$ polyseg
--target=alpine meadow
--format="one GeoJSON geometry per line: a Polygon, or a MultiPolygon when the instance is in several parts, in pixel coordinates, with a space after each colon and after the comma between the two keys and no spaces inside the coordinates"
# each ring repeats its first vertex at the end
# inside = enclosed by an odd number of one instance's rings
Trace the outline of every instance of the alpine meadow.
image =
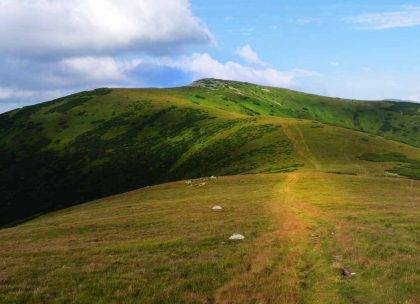
{"type": "Polygon", "coordinates": [[[28,0],[22,1],[0,0],[0,304],[110,304],[420,304],[420,12],[419,0],[344,1],[330,0],[248,0],[118,0],[28,0]]]}
{"type": "Polygon", "coordinates": [[[418,256],[416,239],[419,227],[420,180],[420,106],[414,103],[370,102],[327,98],[281,89],[231,81],[204,79],[185,87],[170,89],[100,89],[84,92],[0,115],[2,153],[1,176],[1,221],[6,227],[35,217],[19,226],[0,230],[1,258],[1,302],[89,302],[166,303],[214,301],[232,303],[259,302],[310,303],[414,303],[419,295],[418,256]],[[232,232],[242,232],[247,238],[239,244],[227,239],[232,232]],[[211,207],[216,203],[224,206],[220,212],[212,212],[211,207]],[[348,269],[357,274],[348,278],[343,271],[348,269]]]}

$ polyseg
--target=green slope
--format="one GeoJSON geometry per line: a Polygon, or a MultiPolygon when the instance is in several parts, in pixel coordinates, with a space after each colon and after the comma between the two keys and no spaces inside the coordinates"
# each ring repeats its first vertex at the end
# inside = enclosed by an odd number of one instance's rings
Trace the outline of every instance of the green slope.
{"type": "Polygon", "coordinates": [[[197,103],[249,115],[267,115],[315,120],[330,124],[344,127],[382,136],[391,139],[407,143],[420,148],[420,105],[415,103],[384,101],[361,101],[324,97],[271,87],[264,87],[252,84],[233,81],[224,81],[213,79],[204,79],[194,83],[192,87],[179,89],[182,95],[197,103]],[[196,88],[204,89],[197,94],[196,88]]]}
{"type": "Polygon", "coordinates": [[[326,171],[340,173],[384,175],[388,171],[418,179],[419,143],[419,105],[406,103],[348,101],[316,96],[285,90],[229,81],[203,80],[189,87],[169,89],[101,89],[77,94],[0,115],[0,225],[48,211],[144,186],[173,180],[205,176],[268,172],[287,172],[304,168],[315,168],[326,171]],[[366,153],[378,155],[385,152],[401,154],[406,161],[373,162],[359,157],[366,153]]]}

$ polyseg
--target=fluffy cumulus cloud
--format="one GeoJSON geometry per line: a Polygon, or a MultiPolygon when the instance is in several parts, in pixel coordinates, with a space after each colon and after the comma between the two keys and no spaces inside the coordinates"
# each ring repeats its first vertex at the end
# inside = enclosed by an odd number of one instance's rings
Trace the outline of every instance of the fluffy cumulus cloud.
{"type": "Polygon", "coordinates": [[[139,84],[132,78],[131,71],[139,64],[139,60],[126,59],[135,56],[171,56],[183,51],[189,45],[211,45],[214,41],[211,33],[201,21],[191,13],[189,0],[75,0],[71,1],[61,0],[1,0],[0,8],[0,112],[7,110],[14,106],[24,103],[32,103],[76,91],[101,86],[118,86],[139,84]]]}
{"type": "Polygon", "coordinates": [[[140,63],[140,60],[118,60],[112,57],[74,57],[61,60],[59,64],[60,69],[73,78],[76,78],[82,81],[87,81],[91,82],[94,81],[101,82],[118,83],[120,82],[125,83],[131,80],[127,74],[140,63]]]}
{"type": "Polygon", "coordinates": [[[212,40],[211,34],[191,12],[188,0],[80,0],[24,0],[20,1],[12,0],[1,0],[0,5],[0,53],[18,54],[24,56],[47,56],[92,55],[93,53],[106,54],[124,51],[159,52],[167,52],[186,44],[208,42],[212,40]]]}
{"type": "Polygon", "coordinates": [[[344,18],[344,21],[355,24],[362,29],[385,30],[383,29],[397,28],[419,26],[420,24],[420,6],[406,6],[403,10],[391,12],[375,13],[363,14],[344,18]]]}
{"type": "Polygon", "coordinates": [[[156,64],[178,69],[191,74],[193,79],[206,78],[208,77],[224,79],[233,79],[241,81],[246,81],[260,84],[276,86],[291,87],[297,86],[297,81],[303,78],[317,77],[321,75],[316,72],[297,69],[289,71],[283,71],[267,66],[260,66],[244,65],[234,61],[228,61],[223,63],[213,58],[208,53],[196,53],[190,56],[185,56],[175,60],[166,58],[155,61],[156,64]]]}
{"type": "MultiPolygon", "coordinates": [[[[216,43],[208,28],[192,13],[188,0],[10,0],[0,0],[0,112],[65,95],[73,92],[100,87],[123,87],[180,85],[200,78],[209,77],[240,80],[267,85],[278,86],[331,95],[359,94],[358,98],[372,91],[372,87],[379,88],[387,82],[379,77],[371,77],[364,81],[347,77],[330,79],[316,72],[302,69],[280,70],[263,61],[251,45],[246,44],[237,49],[232,60],[222,62],[205,51],[190,53],[187,47],[193,45],[208,47],[216,43]],[[370,83],[370,79],[381,79],[378,83],[370,83]],[[330,86],[340,81],[342,85],[330,86]]],[[[346,20],[365,27],[379,29],[400,26],[420,25],[419,8],[407,7],[404,11],[392,13],[364,15],[352,17],[346,20]]],[[[402,90],[398,88],[419,87],[418,77],[407,81],[402,78],[389,84],[386,90],[374,90],[392,97],[396,95],[400,98],[420,99],[420,92],[415,90],[402,90]]]]}
{"type": "Polygon", "coordinates": [[[236,54],[238,55],[247,62],[250,63],[260,65],[268,65],[260,59],[259,56],[252,48],[249,44],[247,44],[241,47],[236,50],[236,54]]]}

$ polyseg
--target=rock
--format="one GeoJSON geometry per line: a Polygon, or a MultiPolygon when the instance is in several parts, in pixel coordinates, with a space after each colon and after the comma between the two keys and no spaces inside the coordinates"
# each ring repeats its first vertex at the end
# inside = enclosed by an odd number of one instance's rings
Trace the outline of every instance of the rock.
{"type": "Polygon", "coordinates": [[[342,276],[346,278],[349,278],[355,275],[356,274],[355,272],[351,272],[348,268],[344,267],[342,267],[341,270],[342,276]]]}
{"type": "Polygon", "coordinates": [[[190,185],[193,183],[191,182],[193,181],[189,180],[185,182],[185,184],[190,185]]]}
{"type": "Polygon", "coordinates": [[[229,237],[229,240],[242,240],[246,238],[242,235],[237,233],[233,234],[229,237]]]}
{"type": "Polygon", "coordinates": [[[218,178],[215,176],[210,176],[211,181],[212,180],[216,180],[218,178]]]}
{"type": "Polygon", "coordinates": [[[200,186],[205,186],[206,184],[207,183],[203,182],[198,185],[200,186]]]}
{"type": "Polygon", "coordinates": [[[212,210],[217,211],[219,211],[223,209],[221,206],[217,205],[216,205],[212,207],[212,210]]]}

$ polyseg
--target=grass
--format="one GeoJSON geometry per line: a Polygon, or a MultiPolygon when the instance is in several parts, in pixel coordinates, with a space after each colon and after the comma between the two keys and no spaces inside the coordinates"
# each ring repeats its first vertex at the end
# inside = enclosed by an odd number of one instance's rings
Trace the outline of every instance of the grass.
{"type": "Polygon", "coordinates": [[[197,186],[202,180],[195,180],[191,186],[182,181],[146,188],[52,213],[14,228],[0,230],[0,302],[5,303],[69,303],[202,303],[208,300],[215,303],[416,303],[419,296],[418,246],[419,182],[392,178],[329,174],[308,170],[283,174],[260,174],[225,177],[207,181],[205,186],[197,186]],[[340,265],[347,267],[358,274],[349,279],[343,278],[337,265],[336,256],[340,265]],[[236,232],[244,234],[247,238],[241,242],[229,242],[227,237],[236,232]],[[220,212],[210,211],[216,202],[225,208],[220,212]]]}
{"type": "Polygon", "coordinates": [[[17,226],[0,230],[0,303],[319,303],[417,303],[420,299],[418,262],[419,168],[420,155],[418,127],[419,105],[407,103],[349,101],[230,81],[203,80],[190,87],[170,89],[101,89],[77,94],[0,115],[0,226],[44,214],[17,226]],[[242,233],[247,238],[240,242],[229,242],[228,237],[234,233],[242,233]],[[355,272],[355,276],[345,279],[341,274],[343,266],[355,272]],[[223,212],[210,211],[214,204],[224,205],[223,212]],[[166,182],[194,178],[192,186],[184,182],[166,182]],[[223,176],[216,180],[200,178],[211,175],[223,176]],[[114,196],[110,195],[136,189],[141,189],[114,196]]]}
{"type": "Polygon", "coordinates": [[[351,303],[417,303],[420,295],[420,274],[418,270],[419,254],[418,234],[420,227],[418,222],[419,212],[419,182],[401,179],[337,175],[332,179],[330,175],[324,174],[318,174],[318,181],[308,178],[296,189],[300,193],[304,193],[303,199],[310,200],[312,204],[324,212],[329,220],[337,229],[336,235],[341,247],[341,252],[336,251],[350,268],[357,273],[354,279],[348,280],[338,289],[341,296],[351,303]],[[309,191],[303,189],[314,189],[309,191]]]}
{"type": "MultiPolygon", "coordinates": [[[[329,98],[280,89],[229,81],[203,80],[193,86],[170,89],[100,89],[75,94],[45,103],[13,111],[0,115],[0,166],[0,225],[9,224],[39,214],[110,195],[168,181],[212,175],[227,175],[248,173],[293,171],[303,167],[325,167],[327,171],[358,172],[366,167],[355,155],[363,153],[401,153],[416,162],[420,158],[418,150],[412,146],[418,146],[418,105],[406,103],[398,104],[387,102],[370,103],[329,98]],[[385,138],[399,140],[398,144],[385,138]]],[[[413,178],[418,176],[417,162],[393,168],[386,164],[369,165],[371,171],[382,175],[384,170],[413,178]]]]}
{"type": "Polygon", "coordinates": [[[404,103],[384,101],[372,102],[348,100],[336,98],[330,98],[271,87],[264,87],[252,84],[233,81],[224,81],[213,79],[206,79],[196,82],[196,86],[178,89],[182,95],[192,100],[196,90],[200,90],[201,100],[194,100],[202,105],[221,108],[230,111],[246,114],[251,111],[252,115],[269,115],[279,117],[284,117],[315,120],[325,123],[383,136],[387,138],[404,142],[419,147],[419,106],[414,103],[404,103]]]}
{"type": "Polygon", "coordinates": [[[91,302],[95,297],[95,302],[158,303],[191,302],[203,300],[218,286],[222,285],[235,272],[243,270],[247,248],[263,231],[270,230],[273,224],[270,218],[269,205],[272,198],[271,190],[279,181],[274,177],[250,177],[246,179],[234,178],[222,178],[203,187],[189,186],[181,182],[149,188],[55,213],[53,217],[49,215],[16,228],[3,230],[1,236],[2,258],[6,269],[2,269],[1,302],[16,301],[38,302],[53,300],[57,302],[91,302]],[[229,243],[226,238],[237,230],[247,235],[247,243],[229,243]],[[221,200],[225,209],[220,213],[211,212],[211,206],[221,200]],[[244,201],[243,195],[245,191],[252,193],[254,200],[244,201]],[[21,238],[22,247],[14,248],[16,238],[21,238]],[[230,184],[230,192],[226,194],[225,183],[230,184]]]}

